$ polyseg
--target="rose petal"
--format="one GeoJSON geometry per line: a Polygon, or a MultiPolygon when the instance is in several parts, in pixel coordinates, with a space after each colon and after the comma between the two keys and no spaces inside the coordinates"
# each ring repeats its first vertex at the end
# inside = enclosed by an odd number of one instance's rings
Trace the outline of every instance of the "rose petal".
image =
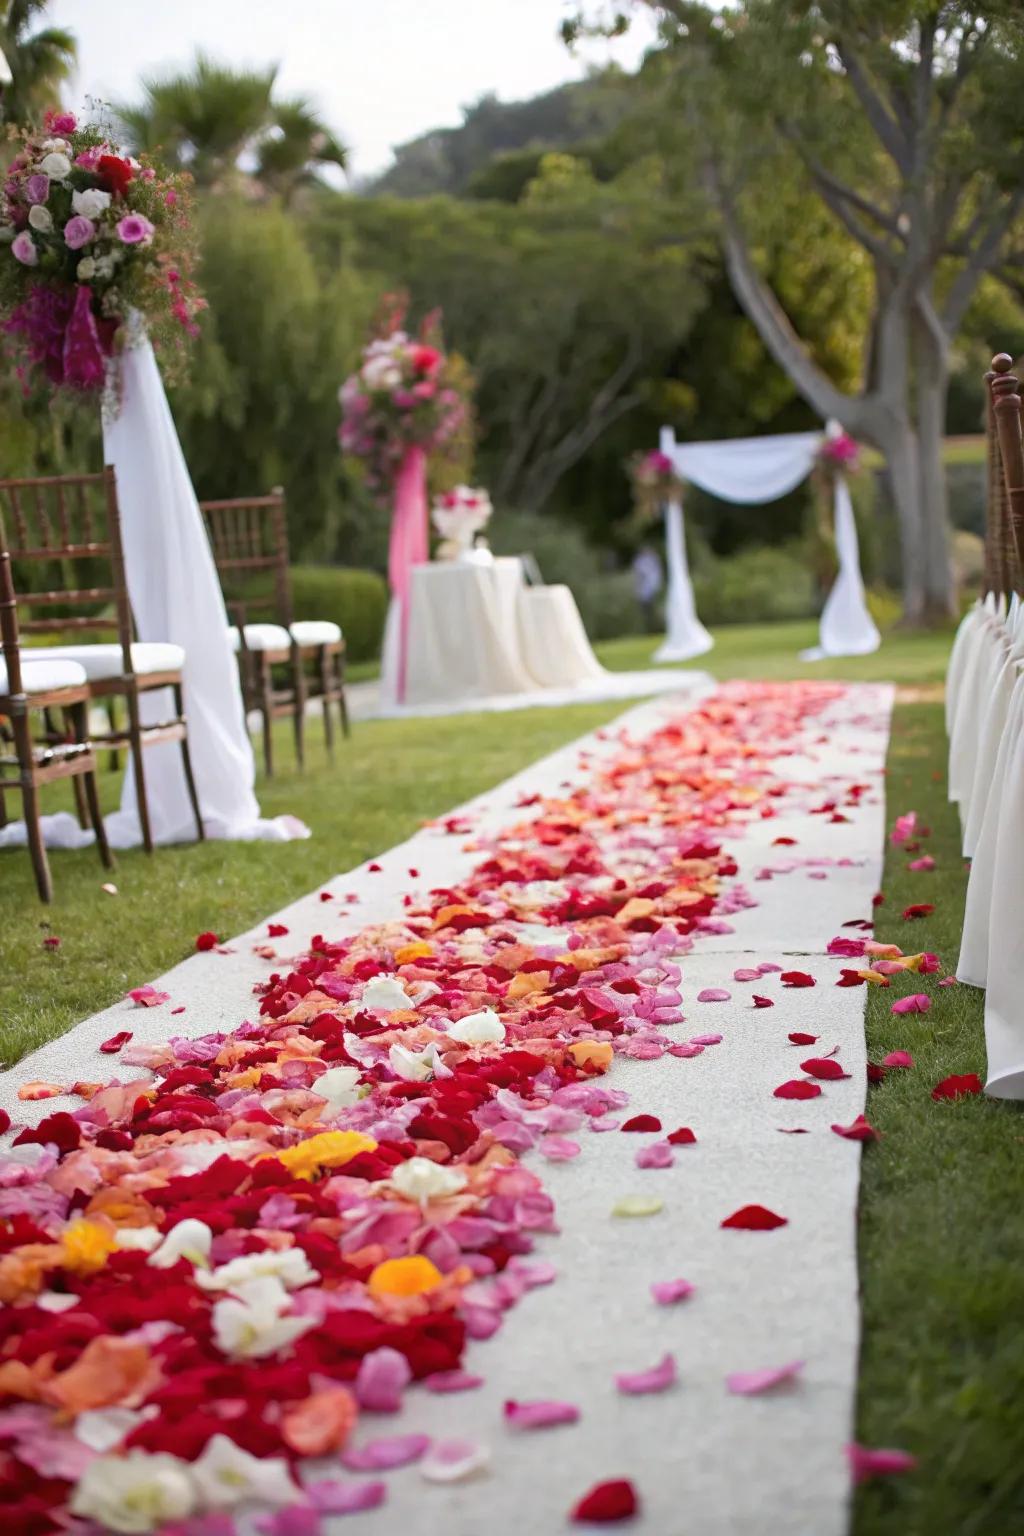
{"type": "Polygon", "coordinates": [[[664,1208],[664,1201],[660,1199],[641,1196],[626,1196],[621,1199],[613,1206],[611,1214],[617,1217],[645,1217],[659,1213],[664,1208]]]}
{"type": "Polygon", "coordinates": [[[820,1037],[803,1032],[792,1032],[788,1034],[788,1039],[791,1043],[802,1046],[816,1043],[820,1037]]]}
{"type": "Polygon", "coordinates": [[[639,1114],[628,1119],[621,1127],[622,1132],[660,1132],[662,1128],[662,1121],[657,1117],[650,1114],[639,1114]]]}
{"type": "Polygon", "coordinates": [[[412,1378],[412,1371],[405,1356],[396,1349],[385,1346],[366,1354],[361,1361],[354,1385],[359,1406],[369,1411],[389,1413],[398,1412],[402,1406],[402,1393],[412,1378]]]}
{"type": "Polygon", "coordinates": [[[422,1379],[420,1384],[429,1391],[439,1394],[445,1394],[478,1389],[484,1385],[484,1378],[461,1369],[453,1369],[447,1371],[435,1372],[422,1379]]]}
{"type": "Polygon", "coordinates": [[[722,1042],[723,1036],[720,1034],[706,1034],[692,1037],[689,1042],[691,1045],[708,1046],[712,1046],[722,1042]]]}
{"type": "Polygon", "coordinates": [[[780,978],[783,985],[790,988],[804,988],[816,986],[815,979],[807,973],[799,971],[783,971],[780,978]]]}
{"type": "Polygon", "coordinates": [[[697,1140],[695,1133],[689,1127],[681,1127],[667,1135],[667,1140],[670,1145],[686,1145],[695,1144],[697,1140]]]}
{"type": "Polygon", "coordinates": [[[917,1458],[901,1450],[887,1449],[873,1449],[853,1443],[846,1445],[846,1453],[855,1486],[875,1477],[897,1475],[915,1470],[917,1466],[917,1458]]]}
{"type": "Polygon", "coordinates": [[[739,982],[749,982],[756,981],[762,973],[756,968],[739,968],[734,971],[733,976],[734,981],[739,982]]]}
{"type": "Polygon", "coordinates": [[[911,994],[898,1000],[892,1004],[891,1009],[892,1014],[925,1013],[930,1009],[931,1004],[929,995],[923,994],[911,994]]]}
{"type": "Polygon", "coordinates": [[[491,1458],[487,1448],[475,1442],[467,1440],[452,1439],[435,1443],[420,1465],[420,1474],[428,1481],[446,1483],[464,1480],[472,1476],[485,1467],[491,1458]]]}
{"type": "Polygon", "coordinates": [[[933,1088],[931,1096],[934,1100],[955,1100],[982,1092],[982,1082],[976,1074],[952,1075],[943,1079],[933,1088]]]}
{"type": "Polygon", "coordinates": [[[359,1481],[324,1480],[307,1485],[306,1492],[317,1511],[322,1514],[340,1515],[366,1511],[375,1508],[384,1503],[387,1497],[387,1485],[382,1481],[359,1481]]]}
{"type": "Polygon", "coordinates": [[[674,1157],[671,1147],[667,1141],[657,1141],[641,1148],[636,1152],[634,1160],[637,1167],[641,1169],[662,1169],[674,1166],[674,1157]]]}
{"type": "Polygon", "coordinates": [[[933,903],[918,903],[909,906],[903,910],[902,916],[905,921],[925,918],[934,912],[935,908],[933,903]]]}
{"type": "Polygon", "coordinates": [[[883,1059],[882,1065],[887,1068],[908,1069],[914,1066],[913,1057],[906,1051],[899,1050],[888,1053],[883,1059]]]}
{"type": "Polygon", "coordinates": [[[615,1384],[619,1392],[628,1395],[642,1395],[664,1391],[676,1383],[677,1377],[677,1370],[674,1356],[667,1352],[656,1365],[641,1371],[615,1374],[615,1384]]]}
{"type": "Polygon", "coordinates": [[[814,1078],[822,1080],[836,1080],[845,1079],[850,1076],[836,1060],[822,1057],[823,1058],[809,1058],[800,1064],[801,1070],[814,1078]]]}
{"type": "Polygon", "coordinates": [[[639,1502],[632,1484],[626,1479],[617,1479],[596,1484],[579,1500],[570,1513],[570,1519],[575,1523],[587,1523],[600,1524],[618,1522],[631,1518],[639,1508],[639,1502]]]}
{"type": "Polygon", "coordinates": [[[756,1395],[770,1390],[782,1384],[792,1382],[804,1368],[805,1361],[794,1361],[780,1367],[733,1373],[726,1377],[726,1384],[729,1392],[735,1395],[756,1395]]]}
{"type": "Polygon", "coordinates": [[[851,1124],[847,1126],[832,1124],[830,1129],[838,1135],[847,1139],[862,1141],[880,1139],[881,1133],[871,1126],[863,1114],[859,1114],[851,1124]]]}
{"type": "Polygon", "coordinates": [[[147,1007],[154,1007],[170,1000],[170,994],[158,990],[150,984],[145,985],[131,990],[125,995],[138,1006],[147,1007]]]}
{"type": "Polygon", "coordinates": [[[731,1000],[731,993],[724,989],[720,988],[704,988],[697,996],[697,1001],[702,1003],[723,1002],[731,1000]]]}
{"type": "Polygon", "coordinates": [[[126,1030],[117,1033],[100,1044],[99,1049],[102,1053],[111,1054],[118,1052],[133,1038],[133,1032],[126,1030]]]}
{"type": "Polygon", "coordinates": [[[774,1090],[773,1096],[785,1099],[808,1099],[816,1097],[822,1093],[822,1089],[818,1084],[802,1080],[788,1080],[774,1090]]]}
{"type": "Polygon", "coordinates": [[[745,1230],[772,1230],[787,1224],[789,1220],[758,1204],[752,1204],[741,1207],[720,1223],[722,1228],[745,1230]]]}
{"type": "Polygon", "coordinates": [[[936,866],[934,858],[928,854],[923,857],[910,861],[908,865],[908,870],[916,872],[934,870],[936,866]]]}
{"type": "Polygon", "coordinates": [[[529,1429],[544,1428],[578,1422],[580,1415],[578,1407],[571,1403],[552,1400],[541,1400],[522,1402],[507,1400],[503,1406],[504,1421],[512,1428],[529,1429]]]}
{"type": "Polygon", "coordinates": [[[695,1286],[690,1282],[682,1278],[668,1281],[652,1282],[650,1286],[651,1295],[658,1305],[672,1305],[692,1294],[695,1286]]]}
{"type": "Polygon", "coordinates": [[[419,1460],[431,1446],[431,1437],[423,1434],[409,1434],[400,1436],[381,1438],[370,1441],[358,1448],[346,1447],[339,1459],[348,1470],[359,1471],[389,1470],[419,1460]]]}
{"type": "Polygon", "coordinates": [[[580,1144],[564,1137],[556,1136],[545,1137],[540,1143],[538,1148],[547,1159],[554,1162],[564,1162],[575,1158],[581,1151],[580,1144]]]}

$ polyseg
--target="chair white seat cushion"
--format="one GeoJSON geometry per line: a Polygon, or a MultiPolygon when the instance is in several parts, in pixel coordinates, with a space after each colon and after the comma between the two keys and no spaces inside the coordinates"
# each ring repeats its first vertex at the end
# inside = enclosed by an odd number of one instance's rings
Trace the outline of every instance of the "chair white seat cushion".
{"type": "MultiPolygon", "coordinates": [[[[94,682],[123,675],[123,656],[120,644],[87,644],[41,648],[31,653],[34,665],[36,657],[77,663],[84,671],[88,680],[94,682]]],[[[168,642],[135,642],[130,646],[133,671],[140,676],[179,670],[184,666],[185,652],[183,648],[168,642]]]]}
{"type": "MultiPolygon", "coordinates": [[[[82,686],[88,681],[84,668],[73,661],[28,659],[23,653],[21,670],[23,688],[27,695],[35,694],[61,688],[82,686]]],[[[8,686],[8,674],[5,660],[0,655],[0,694],[6,694],[8,686]]]]}
{"type": "Polygon", "coordinates": [[[301,646],[316,646],[336,643],[342,639],[342,629],[336,624],[329,621],[296,621],[290,626],[291,634],[296,643],[301,646]]]}
{"type": "MultiPolygon", "coordinates": [[[[271,623],[253,623],[245,625],[245,638],[247,649],[254,651],[265,651],[290,650],[291,643],[288,631],[281,626],[271,623]]],[[[232,649],[237,653],[240,649],[240,635],[237,626],[231,626],[228,631],[232,649]]]]}

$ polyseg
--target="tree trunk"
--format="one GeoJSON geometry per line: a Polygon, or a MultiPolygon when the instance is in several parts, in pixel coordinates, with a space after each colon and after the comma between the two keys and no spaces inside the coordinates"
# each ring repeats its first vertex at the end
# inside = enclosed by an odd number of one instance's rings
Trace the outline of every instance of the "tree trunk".
{"type": "Polygon", "coordinates": [[[916,403],[923,543],[925,622],[940,622],[956,616],[957,592],[951,557],[947,491],[943,452],[948,381],[948,345],[922,324],[916,340],[916,403]]]}
{"type": "Polygon", "coordinates": [[[900,542],[904,623],[916,626],[926,622],[928,603],[925,576],[922,482],[918,439],[911,423],[895,421],[881,446],[886,458],[891,491],[896,511],[900,542]]]}

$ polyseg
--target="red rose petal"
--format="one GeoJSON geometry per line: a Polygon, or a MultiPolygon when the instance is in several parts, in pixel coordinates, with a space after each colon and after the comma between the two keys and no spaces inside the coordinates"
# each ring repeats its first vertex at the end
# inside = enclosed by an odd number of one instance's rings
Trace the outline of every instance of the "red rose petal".
{"type": "Polygon", "coordinates": [[[914,1067],[913,1057],[907,1051],[898,1050],[887,1054],[883,1059],[882,1066],[886,1068],[907,1069],[914,1067]]]}
{"type": "Polygon", "coordinates": [[[909,906],[903,910],[902,916],[904,920],[912,920],[926,917],[935,911],[934,903],[917,903],[909,906]]]}
{"type": "Polygon", "coordinates": [[[942,1079],[933,1089],[931,1096],[935,1101],[948,1100],[955,1100],[982,1092],[983,1085],[979,1077],[975,1074],[954,1075],[942,1079]]]}
{"type": "Polygon", "coordinates": [[[132,1031],[123,1030],[117,1033],[100,1044],[99,1049],[102,1053],[112,1054],[121,1050],[133,1037],[132,1031]]]}
{"type": "Polygon", "coordinates": [[[886,1075],[886,1071],[885,1067],[869,1061],[867,1064],[867,1078],[869,1083],[879,1083],[883,1081],[886,1075]]]}
{"type": "Polygon", "coordinates": [[[752,998],[754,1009],[768,1008],[774,1006],[774,1000],[753,993],[752,998]]]}
{"type": "Polygon", "coordinates": [[[42,940],[42,948],[54,951],[60,947],[61,943],[61,938],[55,935],[49,935],[42,940]]]}
{"type": "Polygon", "coordinates": [[[367,873],[375,873],[382,872],[382,866],[377,862],[371,862],[367,867],[367,873]]]}
{"type": "Polygon", "coordinates": [[[626,1121],[620,1128],[622,1132],[659,1132],[662,1128],[662,1123],[658,1117],[648,1114],[639,1114],[626,1121]]]}
{"type": "Polygon", "coordinates": [[[803,1032],[796,1031],[788,1034],[788,1038],[791,1043],[802,1046],[816,1043],[820,1037],[803,1032]]]}
{"type": "Polygon", "coordinates": [[[877,908],[885,904],[886,898],[885,893],[879,890],[872,898],[872,907],[877,908]]]}
{"type": "Polygon", "coordinates": [[[673,1145],[687,1145],[696,1143],[697,1139],[694,1132],[689,1127],[681,1127],[670,1133],[667,1138],[668,1142],[673,1145]]]}
{"type": "Polygon", "coordinates": [[[816,983],[814,978],[807,973],[796,971],[783,971],[780,978],[783,985],[788,987],[797,988],[813,987],[816,983]]]}
{"type": "Polygon", "coordinates": [[[772,1096],[785,1099],[809,1099],[819,1096],[823,1091],[818,1084],[803,1080],[790,1080],[777,1087],[772,1096]]]}
{"type": "Polygon", "coordinates": [[[576,1523],[613,1523],[631,1518],[639,1510],[639,1502],[632,1484],[626,1479],[616,1479],[595,1484],[577,1503],[571,1511],[570,1519],[576,1523]]]}
{"type": "Polygon", "coordinates": [[[800,1064],[802,1070],[812,1077],[823,1080],[835,1080],[844,1079],[850,1076],[836,1060],[822,1057],[824,1058],[810,1058],[800,1064]]]}
{"type": "Polygon", "coordinates": [[[198,935],[195,940],[195,947],[197,951],[204,952],[212,950],[218,945],[219,941],[218,937],[215,933],[207,931],[198,935]]]}
{"type": "Polygon", "coordinates": [[[842,968],[840,974],[840,978],[835,984],[840,987],[854,987],[867,984],[864,979],[857,971],[846,968],[842,968]]]}
{"type": "Polygon", "coordinates": [[[268,923],[268,937],[273,938],[283,936],[288,934],[289,930],[287,926],[279,923],[268,923]]]}
{"type": "Polygon", "coordinates": [[[879,1139],[882,1134],[871,1126],[863,1114],[859,1114],[850,1125],[846,1126],[832,1124],[831,1129],[834,1133],[846,1139],[865,1141],[879,1139]]]}
{"type": "Polygon", "coordinates": [[[758,1204],[752,1204],[741,1207],[720,1223],[721,1228],[743,1230],[772,1230],[787,1224],[789,1220],[758,1204]]]}
{"type": "Polygon", "coordinates": [[[0,1107],[0,1135],[5,1134],[9,1129],[12,1123],[10,1115],[0,1107]]]}

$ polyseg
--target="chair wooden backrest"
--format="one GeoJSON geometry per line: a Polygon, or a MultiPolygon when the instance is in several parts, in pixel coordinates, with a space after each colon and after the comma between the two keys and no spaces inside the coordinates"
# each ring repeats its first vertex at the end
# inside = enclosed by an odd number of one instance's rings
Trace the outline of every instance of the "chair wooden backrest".
{"type": "Polygon", "coordinates": [[[46,635],[87,639],[90,632],[113,632],[122,650],[123,671],[131,673],[132,614],[126,582],[115,472],[109,465],[101,473],[0,479],[0,552],[12,606],[8,607],[8,592],[3,592],[5,656],[24,637],[46,635]]]}
{"type": "Polygon", "coordinates": [[[276,486],[269,494],[257,497],[207,500],[200,503],[226,604],[234,622],[243,625],[259,613],[288,628],[293,620],[286,513],[283,490],[276,486]]]}
{"type": "Polygon", "coordinates": [[[993,358],[989,384],[996,446],[1001,468],[1002,498],[997,497],[994,536],[997,542],[996,558],[1002,553],[1004,582],[1001,591],[1021,590],[1024,579],[1024,405],[1019,390],[1019,381],[1012,372],[1013,359],[1004,353],[993,358]]]}

